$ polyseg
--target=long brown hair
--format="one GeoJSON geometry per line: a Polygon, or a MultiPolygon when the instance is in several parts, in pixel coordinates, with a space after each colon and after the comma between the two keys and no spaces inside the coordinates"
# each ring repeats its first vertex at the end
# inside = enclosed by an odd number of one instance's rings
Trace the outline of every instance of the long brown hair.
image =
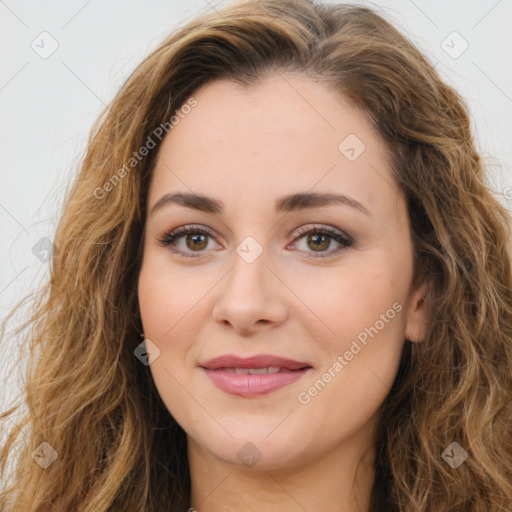
{"type": "Polygon", "coordinates": [[[142,332],[136,293],[140,265],[148,185],[158,146],[136,161],[129,160],[154,137],[157,126],[169,131],[172,117],[191,98],[198,87],[219,77],[250,87],[269,72],[301,72],[350,100],[373,124],[387,145],[392,174],[407,202],[414,248],[414,287],[429,280],[425,300],[430,312],[427,337],[422,343],[405,343],[400,369],[383,407],[378,433],[375,483],[372,490],[371,511],[494,512],[512,509],[512,295],[509,215],[487,186],[484,166],[474,147],[467,108],[457,93],[446,84],[418,49],[381,16],[366,7],[317,3],[307,0],[261,0],[237,2],[195,19],[163,41],[134,71],[93,127],[81,168],[69,192],[55,237],[50,280],[38,293],[30,319],[15,331],[24,335],[30,354],[23,400],[0,416],[6,419],[24,404],[26,409],[3,446],[1,472],[10,484],[0,496],[0,509],[13,512],[62,511],[179,511],[188,509],[190,489],[185,433],[163,406],[147,368],[133,356],[142,332]],[[44,470],[31,455],[44,442],[57,452],[57,459],[44,470]],[[468,453],[467,459],[455,469],[440,455],[455,442],[468,453]]]}

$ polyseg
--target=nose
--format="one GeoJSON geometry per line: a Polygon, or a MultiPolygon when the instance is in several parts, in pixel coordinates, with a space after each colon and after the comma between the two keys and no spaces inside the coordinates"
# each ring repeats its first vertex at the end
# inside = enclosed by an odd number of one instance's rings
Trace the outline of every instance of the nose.
{"type": "Polygon", "coordinates": [[[214,320],[222,326],[232,328],[239,334],[247,335],[264,330],[270,330],[281,324],[286,320],[288,313],[286,301],[286,287],[276,275],[276,271],[268,267],[264,251],[259,257],[250,263],[246,261],[235,252],[233,267],[226,277],[219,284],[218,293],[212,313],[214,320]]]}

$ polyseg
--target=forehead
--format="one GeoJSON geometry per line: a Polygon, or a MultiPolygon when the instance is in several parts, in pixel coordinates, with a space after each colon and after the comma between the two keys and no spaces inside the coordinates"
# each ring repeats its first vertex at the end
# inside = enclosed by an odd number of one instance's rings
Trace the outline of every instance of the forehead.
{"type": "Polygon", "coordinates": [[[198,89],[193,95],[197,103],[170,131],[160,146],[149,194],[149,205],[153,204],[163,193],[174,191],[189,191],[220,198],[230,194],[233,199],[247,202],[268,200],[273,206],[275,198],[300,191],[339,192],[357,196],[358,200],[376,207],[389,208],[398,201],[397,191],[389,172],[385,146],[364,115],[338,94],[305,76],[293,74],[271,74],[256,85],[244,88],[229,80],[216,80],[198,89]]]}

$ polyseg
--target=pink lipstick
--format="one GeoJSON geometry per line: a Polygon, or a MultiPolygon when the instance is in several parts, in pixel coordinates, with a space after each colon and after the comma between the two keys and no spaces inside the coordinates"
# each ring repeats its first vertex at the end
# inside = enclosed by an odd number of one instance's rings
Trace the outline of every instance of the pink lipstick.
{"type": "Polygon", "coordinates": [[[230,394],[245,397],[252,397],[269,393],[297,381],[313,368],[309,363],[266,354],[243,358],[233,355],[224,355],[207,361],[199,365],[218,388],[230,394]]]}

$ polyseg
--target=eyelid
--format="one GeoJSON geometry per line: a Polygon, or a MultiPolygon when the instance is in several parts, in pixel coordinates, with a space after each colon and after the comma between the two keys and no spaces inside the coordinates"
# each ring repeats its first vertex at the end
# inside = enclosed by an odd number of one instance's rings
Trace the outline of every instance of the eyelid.
{"type": "Polygon", "coordinates": [[[354,243],[354,241],[352,237],[343,231],[333,227],[326,224],[311,223],[301,226],[292,232],[290,236],[294,238],[294,242],[298,238],[315,231],[326,233],[332,235],[336,235],[343,238],[348,242],[354,243]]]}

